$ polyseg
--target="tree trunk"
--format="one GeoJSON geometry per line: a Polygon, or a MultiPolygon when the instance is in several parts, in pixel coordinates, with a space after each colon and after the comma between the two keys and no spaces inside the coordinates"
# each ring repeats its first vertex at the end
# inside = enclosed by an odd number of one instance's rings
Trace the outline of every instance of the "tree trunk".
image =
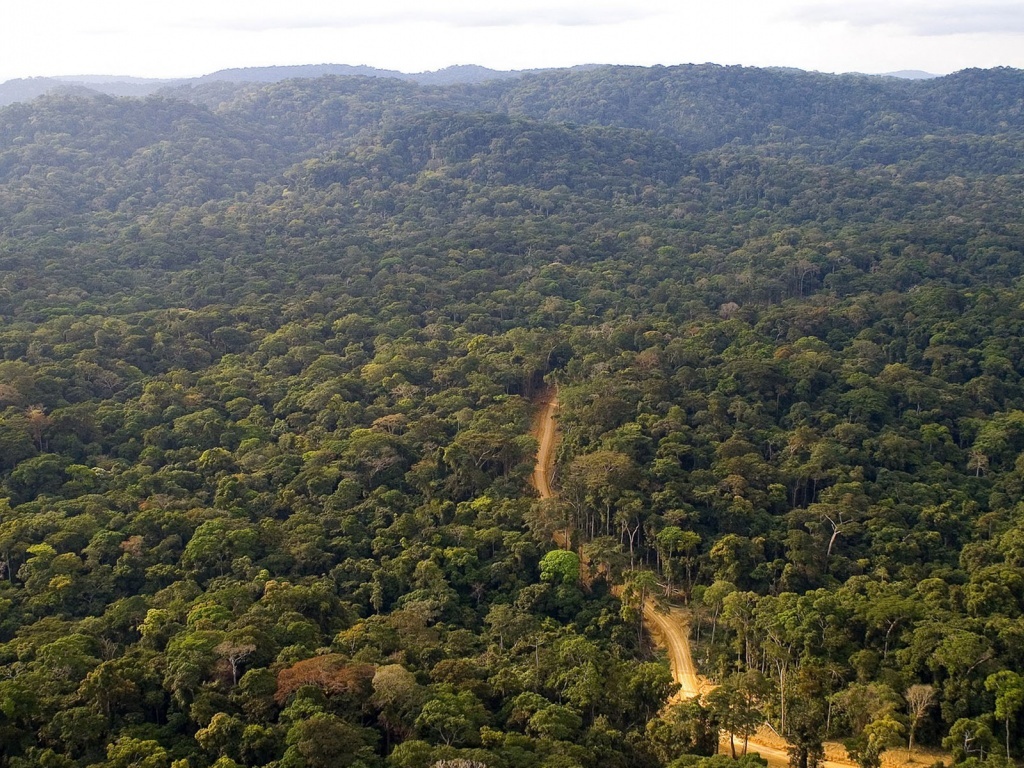
{"type": "MultiPolygon", "coordinates": [[[[780,733],[785,734],[786,730],[786,687],[785,683],[786,673],[785,667],[781,662],[777,662],[777,667],[779,674],[780,686],[780,733]]],[[[806,756],[804,760],[806,763],[806,756]]]]}
{"type": "Polygon", "coordinates": [[[1005,727],[1006,739],[1005,743],[1006,749],[1006,756],[1007,764],[1011,763],[1010,762],[1010,719],[1008,716],[1005,720],[1005,727]]]}

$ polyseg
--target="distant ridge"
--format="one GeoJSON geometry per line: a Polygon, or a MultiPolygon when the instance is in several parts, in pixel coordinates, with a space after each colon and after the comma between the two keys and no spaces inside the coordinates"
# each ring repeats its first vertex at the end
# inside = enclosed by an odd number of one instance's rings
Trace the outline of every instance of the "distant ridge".
{"type": "Polygon", "coordinates": [[[943,76],[919,70],[900,70],[895,72],[882,73],[880,76],[914,80],[934,79],[943,76]]]}
{"type": "MultiPolygon", "coordinates": [[[[160,88],[179,84],[186,81],[174,79],[139,78],[126,76],[96,75],[75,75],[73,76],[59,76],[52,79],[68,86],[72,86],[113,96],[141,98],[150,95],[160,88]]],[[[0,94],[2,94],[3,85],[0,85],[0,94]]],[[[0,104],[3,96],[0,95],[0,104]]]]}
{"type": "Polygon", "coordinates": [[[506,80],[542,70],[500,71],[476,65],[457,65],[430,72],[409,73],[360,65],[322,64],[314,65],[275,66],[225,69],[195,78],[159,79],[106,75],[78,75],[16,79],[0,83],[0,106],[30,100],[49,93],[72,87],[113,96],[144,97],[170,86],[205,84],[214,82],[243,83],[273,83],[290,79],[315,78],[326,76],[356,76],[398,79],[428,85],[474,84],[492,80],[506,80]]]}
{"type": "Polygon", "coordinates": [[[0,106],[5,106],[13,103],[31,100],[43,95],[60,89],[64,84],[59,79],[42,77],[22,78],[10,80],[0,84],[0,106]]]}
{"type": "Polygon", "coordinates": [[[346,76],[359,76],[403,78],[409,76],[398,71],[382,69],[366,66],[356,66],[341,64],[322,64],[318,65],[301,65],[231,68],[218,71],[187,81],[191,83],[204,83],[216,81],[243,83],[275,82],[296,78],[313,78],[331,75],[346,76]]]}
{"type": "Polygon", "coordinates": [[[499,71],[476,65],[457,65],[434,71],[418,73],[406,73],[395,70],[381,69],[368,66],[356,66],[340,64],[323,64],[317,65],[276,66],[228,69],[215,72],[187,82],[200,82],[223,81],[240,83],[257,82],[274,82],[297,78],[313,78],[332,75],[346,76],[387,77],[426,84],[445,85],[459,83],[475,83],[496,79],[508,79],[522,76],[522,71],[499,71]]]}
{"type": "MultiPolygon", "coordinates": [[[[530,74],[557,71],[552,69],[539,69],[504,71],[473,65],[456,65],[434,71],[410,73],[361,65],[331,64],[317,64],[224,69],[195,78],[158,79],[108,75],[76,75],[53,77],[36,77],[10,80],[0,84],[0,108],[13,103],[28,101],[53,92],[99,93],[119,97],[144,97],[169,88],[220,83],[232,85],[275,83],[291,79],[310,79],[328,76],[352,76],[395,79],[425,85],[442,86],[460,84],[474,84],[499,80],[507,81],[530,74]]],[[[946,76],[915,70],[901,70],[867,76],[919,80],[939,79],[946,76]]],[[[760,68],[765,72],[797,74],[804,71],[787,67],[760,68]]],[[[565,68],[577,73],[599,68],[605,65],[589,64],[565,68]]]]}

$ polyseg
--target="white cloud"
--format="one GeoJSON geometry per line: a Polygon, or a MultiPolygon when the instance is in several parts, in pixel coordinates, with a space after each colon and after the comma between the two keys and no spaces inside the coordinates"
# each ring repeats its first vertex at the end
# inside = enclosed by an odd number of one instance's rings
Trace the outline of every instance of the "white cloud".
{"type": "Polygon", "coordinates": [[[942,36],[971,34],[1012,35],[1024,34],[1024,5],[1018,2],[1008,3],[918,3],[904,2],[870,2],[806,5],[795,9],[791,16],[797,20],[815,23],[841,23],[860,28],[890,26],[915,36],[942,36]]]}
{"type": "Polygon", "coordinates": [[[409,12],[397,10],[370,14],[288,15],[270,16],[259,18],[202,18],[186,21],[181,25],[194,28],[245,31],[298,30],[311,29],[348,29],[373,26],[420,24],[437,24],[461,28],[547,26],[572,27],[607,26],[648,19],[660,12],[636,7],[628,8],[579,8],[554,6],[536,9],[524,9],[490,10],[482,8],[466,11],[420,9],[409,12]]]}
{"type": "Polygon", "coordinates": [[[555,26],[560,27],[607,26],[650,19],[674,8],[667,0],[637,0],[631,3],[610,0],[542,2],[527,0],[514,4],[477,2],[465,0],[437,0],[428,3],[405,0],[387,0],[368,7],[341,4],[326,12],[323,3],[297,0],[284,12],[279,4],[255,3],[245,14],[220,5],[197,6],[179,23],[187,27],[231,31],[262,31],[324,29],[343,30],[370,26],[432,24],[456,28],[555,26]]]}
{"type": "Polygon", "coordinates": [[[0,79],[87,72],[162,77],[192,76],[232,67],[319,63],[363,64],[412,72],[470,63],[501,69],[557,67],[591,63],[652,65],[708,62],[839,71],[881,72],[909,68],[944,73],[965,67],[1024,66],[1024,0],[983,0],[972,2],[909,0],[388,0],[181,0],[147,3],[136,0],[48,0],[44,2],[14,3],[0,11],[5,47],[0,60],[0,79]]]}

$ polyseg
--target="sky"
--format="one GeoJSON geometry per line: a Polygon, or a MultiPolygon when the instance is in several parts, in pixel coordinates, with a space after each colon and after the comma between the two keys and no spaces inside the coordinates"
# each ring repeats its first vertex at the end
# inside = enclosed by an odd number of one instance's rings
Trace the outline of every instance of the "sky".
{"type": "Polygon", "coordinates": [[[21,77],[85,74],[130,75],[144,77],[191,77],[230,67],[336,63],[420,72],[460,64],[477,64],[501,70],[569,66],[588,63],[655,65],[711,62],[726,65],[781,66],[828,72],[887,72],[910,69],[942,74],[969,67],[1024,66],[1024,2],[1018,0],[943,1],[891,0],[519,0],[510,3],[487,0],[173,0],[34,0],[9,4],[0,13],[0,81],[21,77]]]}

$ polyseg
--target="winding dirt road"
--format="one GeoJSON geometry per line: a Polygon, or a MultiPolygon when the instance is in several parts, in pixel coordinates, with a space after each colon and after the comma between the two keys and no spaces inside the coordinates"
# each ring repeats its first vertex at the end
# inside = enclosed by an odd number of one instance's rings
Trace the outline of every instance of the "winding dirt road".
{"type": "MultiPolygon", "coordinates": [[[[709,684],[696,673],[689,641],[689,623],[686,613],[678,608],[671,608],[667,613],[659,611],[650,601],[644,608],[644,620],[657,642],[668,651],[669,660],[675,681],[680,684],[680,689],[672,700],[679,701],[699,696],[710,688],[709,684]]],[[[539,443],[532,484],[542,499],[551,498],[555,495],[550,483],[554,468],[554,453],[558,435],[555,415],[558,407],[557,389],[547,388],[534,399],[538,407],[531,426],[531,433],[539,443]]],[[[747,750],[760,752],[769,762],[770,766],[781,768],[788,765],[788,756],[784,749],[776,748],[752,739],[747,750]]],[[[847,764],[825,763],[826,768],[848,768],[847,764]]],[[[565,546],[561,540],[565,535],[555,535],[559,546],[565,546]]]]}

